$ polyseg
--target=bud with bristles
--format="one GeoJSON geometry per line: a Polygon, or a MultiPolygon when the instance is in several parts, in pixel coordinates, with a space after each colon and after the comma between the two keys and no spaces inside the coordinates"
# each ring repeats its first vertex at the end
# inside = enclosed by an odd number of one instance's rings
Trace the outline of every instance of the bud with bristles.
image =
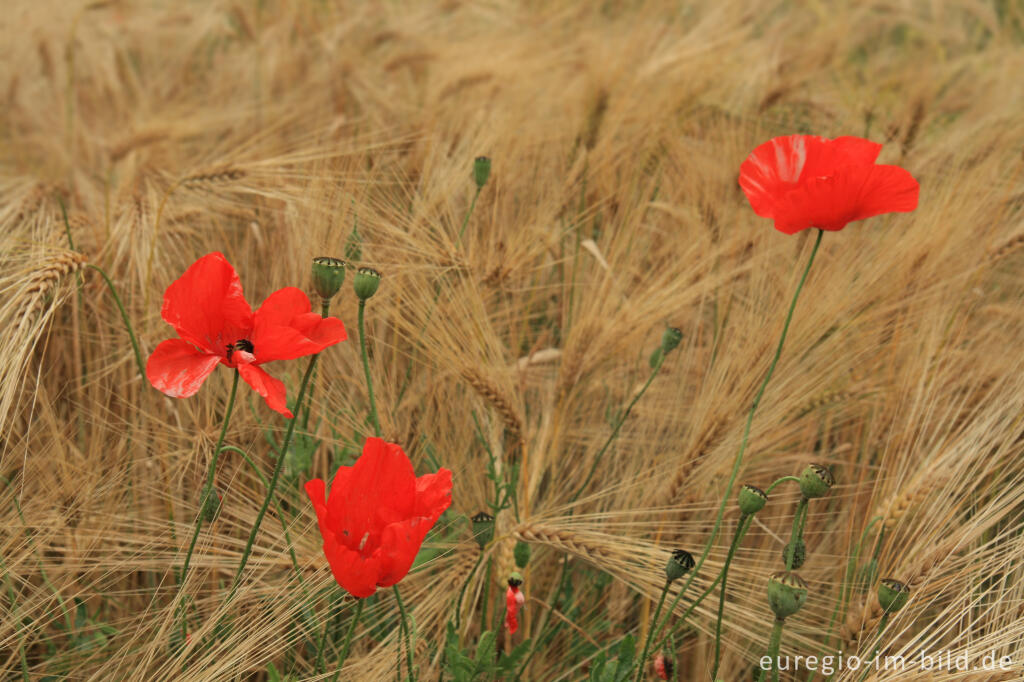
{"type": "Polygon", "coordinates": [[[893,613],[897,612],[904,607],[908,600],[910,595],[910,588],[902,582],[889,578],[880,581],[878,589],[878,596],[879,602],[884,612],[889,613],[893,613]]]}
{"type": "Polygon", "coordinates": [[[474,515],[471,520],[474,539],[482,549],[493,539],[494,531],[494,517],[486,512],[481,511],[474,515]]]}
{"type": "Polygon", "coordinates": [[[487,182],[489,178],[491,170],[491,158],[484,156],[479,156],[474,160],[473,173],[475,183],[478,188],[482,188],[487,182]]]}
{"type": "Polygon", "coordinates": [[[797,574],[786,571],[775,573],[770,578],[766,590],[770,605],[778,620],[783,620],[801,609],[806,601],[808,593],[807,585],[797,574]]]}
{"type": "Polygon", "coordinates": [[[783,550],[783,562],[792,570],[797,570],[804,564],[806,557],[806,545],[803,539],[797,539],[795,545],[791,542],[786,544],[783,550]]]}
{"type": "Polygon", "coordinates": [[[661,344],[661,348],[664,354],[667,354],[679,346],[683,338],[683,334],[681,330],[674,327],[669,327],[663,334],[661,344]]]}
{"type": "Polygon", "coordinates": [[[221,503],[221,494],[217,488],[209,485],[204,485],[201,496],[200,503],[200,507],[203,518],[208,523],[214,521],[219,514],[221,503]]]}
{"type": "Polygon", "coordinates": [[[677,549],[672,552],[671,556],[666,565],[665,571],[667,580],[671,582],[679,579],[695,566],[695,562],[691,554],[685,550],[677,549]]]}
{"type": "Polygon", "coordinates": [[[517,567],[521,569],[526,568],[531,556],[531,549],[529,544],[518,540],[513,551],[514,559],[517,567]]]}
{"type": "Polygon", "coordinates": [[[374,295],[380,286],[381,274],[377,271],[371,268],[361,266],[358,270],[354,278],[353,284],[356,295],[361,301],[365,301],[374,295]]]}
{"type": "Polygon", "coordinates": [[[765,492],[756,486],[745,484],[740,489],[738,500],[738,505],[742,514],[747,515],[755,514],[765,507],[768,497],[765,492]]]}
{"type": "Polygon", "coordinates": [[[339,291],[344,281],[346,268],[345,261],[331,257],[321,256],[313,259],[311,274],[314,288],[323,300],[329,300],[339,291]]]}
{"type": "Polygon", "coordinates": [[[835,479],[829,469],[819,464],[810,464],[805,468],[800,477],[800,488],[803,496],[809,499],[822,497],[828,493],[835,483],[835,479]]]}

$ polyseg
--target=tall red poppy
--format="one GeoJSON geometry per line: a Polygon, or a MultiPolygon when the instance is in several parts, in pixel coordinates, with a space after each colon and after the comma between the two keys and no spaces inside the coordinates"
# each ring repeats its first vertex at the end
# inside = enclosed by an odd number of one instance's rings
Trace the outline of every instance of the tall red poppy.
{"type": "Polygon", "coordinates": [[[808,135],[793,135],[775,138],[757,147],[740,166],[739,183],[755,212],[760,216],[774,219],[775,228],[789,235],[810,227],[839,231],[850,222],[889,212],[909,212],[917,208],[919,187],[917,181],[904,168],[874,163],[883,145],[860,138],[848,136],[831,139],[808,135]]]}
{"type": "Polygon", "coordinates": [[[451,502],[452,472],[443,468],[436,473],[416,477],[411,463],[399,445],[368,437],[361,455],[353,466],[341,466],[333,478],[329,498],[325,498],[326,486],[322,479],[312,479],[304,485],[316,512],[325,554],[337,583],[357,598],[369,597],[379,588],[397,584],[409,571],[427,533],[451,502]]]}
{"type": "Polygon", "coordinates": [[[509,580],[508,587],[506,593],[506,607],[505,626],[509,633],[513,634],[517,631],[519,622],[518,619],[519,612],[525,603],[525,596],[519,588],[521,581],[517,581],[509,580]]]}
{"type": "Polygon", "coordinates": [[[286,287],[271,294],[255,313],[245,299],[238,274],[220,252],[213,252],[197,260],[165,291],[162,312],[163,319],[174,327],[180,338],[165,340],[158,345],[147,362],[146,373],[154,387],[171,397],[187,397],[195,394],[219,363],[237,369],[242,379],[263,397],[270,408],[290,418],[293,414],[286,408],[286,391],[283,382],[271,376],[259,366],[268,361],[291,359],[316,353],[348,337],[341,320],[311,312],[311,304],[305,293],[294,287],[286,287]]]}

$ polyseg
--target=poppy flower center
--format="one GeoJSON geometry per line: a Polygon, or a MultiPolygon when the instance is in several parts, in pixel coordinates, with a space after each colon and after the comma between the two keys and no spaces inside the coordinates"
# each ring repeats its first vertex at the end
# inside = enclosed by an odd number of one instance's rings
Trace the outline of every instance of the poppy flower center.
{"type": "Polygon", "coordinates": [[[246,354],[242,359],[243,361],[250,362],[254,359],[254,351],[255,351],[253,343],[247,339],[240,339],[231,344],[226,344],[226,359],[231,362],[233,354],[236,350],[246,354]]]}

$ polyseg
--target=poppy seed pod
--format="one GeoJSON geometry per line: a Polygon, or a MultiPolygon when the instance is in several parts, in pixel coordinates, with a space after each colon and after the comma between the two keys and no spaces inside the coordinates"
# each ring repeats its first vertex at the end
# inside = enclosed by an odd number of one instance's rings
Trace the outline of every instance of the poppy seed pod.
{"type": "Polygon", "coordinates": [[[691,554],[685,550],[677,549],[672,552],[671,556],[666,565],[665,571],[667,580],[671,582],[679,579],[695,566],[695,562],[691,554]]]}
{"type": "Polygon", "coordinates": [[[514,547],[513,553],[516,566],[521,569],[525,568],[529,562],[531,555],[531,550],[530,545],[519,540],[514,547]]]}
{"type": "Polygon", "coordinates": [[[683,338],[683,334],[681,330],[674,327],[669,327],[663,334],[661,344],[661,349],[666,355],[679,346],[683,338]]]}
{"type": "Polygon", "coordinates": [[[219,490],[213,486],[205,485],[201,494],[200,503],[201,513],[205,521],[209,523],[214,521],[219,514],[222,501],[222,496],[219,490]]]}
{"type": "Polygon", "coordinates": [[[478,188],[482,188],[487,182],[489,178],[491,170],[491,158],[484,156],[479,156],[474,160],[473,173],[475,183],[478,188]]]}
{"type": "Polygon", "coordinates": [[[379,272],[371,268],[361,267],[358,270],[354,278],[353,284],[356,295],[361,301],[365,301],[374,295],[379,287],[381,276],[379,272]]]}
{"type": "Polygon", "coordinates": [[[346,268],[343,260],[331,257],[322,256],[313,259],[311,274],[314,288],[323,300],[329,300],[339,291],[344,281],[346,268]]]}
{"type": "Polygon", "coordinates": [[[486,512],[480,511],[471,518],[472,530],[474,539],[482,549],[493,539],[494,531],[494,517],[486,512]]]}
{"type": "Polygon", "coordinates": [[[901,582],[891,578],[887,578],[880,581],[878,589],[878,596],[879,602],[884,612],[889,613],[895,613],[902,609],[908,600],[910,595],[910,590],[908,586],[901,582]]]}
{"type": "Polygon", "coordinates": [[[786,544],[783,550],[783,562],[792,570],[798,570],[804,564],[806,557],[806,545],[803,539],[797,539],[795,545],[791,542],[786,544]]]}
{"type": "Polygon", "coordinates": [[[747,515],[753,515],[763,509],[767,502],[767,496],[765,492],[756,486],[745,484],[740,489],[738,500],[738,505],[742,514],[747,515]]]}
{"type": "Polygon", "coordinates": [[[797,574],[786,571],[773,574],[769,579],[766,591],[770,605],[778,620],[783,620],[801,609],[806,601],[808,592],[807,585],[797,574]]]}
{"type": "Polygon", "coordinates": [[[509,574],[507,584],[511,587],[517,588],[521,586],[524,582],[523,577],[519,572],[514,571],[509,574]]]}
{"type": "Polygon", "coordinates": [[[835,483],[834,477],[829,469],[819,464],[810,464],[805,468],[800,477],[800,488],[803,496],[809,499],[826,496],[835,483]]]}

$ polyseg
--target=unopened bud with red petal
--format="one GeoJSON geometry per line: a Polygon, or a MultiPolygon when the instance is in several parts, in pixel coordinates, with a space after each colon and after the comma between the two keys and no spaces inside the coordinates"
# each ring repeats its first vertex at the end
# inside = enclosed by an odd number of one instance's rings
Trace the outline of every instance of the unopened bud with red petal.
{"type": "Polygon", "coordinates": [[[653,664],[655,672],[659,679],[663,680],[667,680],[671,679],[673,672],[673,665],[671,660],[663,653],[659,653],[654,659],[653,664]]]}
{"type": "Polygon", "coordinates": [[[684,550],[678,549],[673,551],[665,567],[665,571],[668,582],[672,582],[679,579],[695,566],[695,561],[691,554],[684,550]]]}
{"type": "Polygon", "coordinates": [[[366,267],[360,267],[354,278],[353,284],[356,295],[361,301],[365,301],[374,295],[379,287],[381,279],[381,274],[376,270],[366,267]]]}
{"type": "Polygon", "coordinates": [[[738,505],[742,514],[747,515],[753,515],[763,509],[767,502],[767,495],[764,491],[757,487],[749,484],[744,484],[741,488],[738,497],[738,505]]]}
{"type": "Polygon", "coordinates": [[[346,268],[345,261],[332,257],[322,256],[313,259],[311,274],[314,288],[323,300],[329,300],[339,291],[344,281],[346,268]]]}
{"type": "Polygon", "coordinates": [[[809,499],[821,497],[825,496],[835,484],[835,480],[833,475],[827,467],[817,464],[809,464],[801,474],[799,484],[803,496],[809,499]]]}
{"type": "Polygon", "coordinates": [[[494,531],[494,517],[488,513],[482,511],[474,515],[471,520],[474,539],[482,549],[493,539],[494,531]]]}
{"type": "Polygon", "coordinates": [[[769,603],[778,620],[783,620],[801,609],[807,599],[808,591],[806,583],[795,573],[786,571],[775,573],[770,577],[766,590],[769,603]]]}
{"type": "Polygon", "coordinates": [[[910,595],[910,590],[908,586],[901,582],[891,578],[887,578],[880,581],[878,589],[878,596],[879,602],[884,612],[891,613],[897,612],[904,607],[908,600],[910,595]]]}

